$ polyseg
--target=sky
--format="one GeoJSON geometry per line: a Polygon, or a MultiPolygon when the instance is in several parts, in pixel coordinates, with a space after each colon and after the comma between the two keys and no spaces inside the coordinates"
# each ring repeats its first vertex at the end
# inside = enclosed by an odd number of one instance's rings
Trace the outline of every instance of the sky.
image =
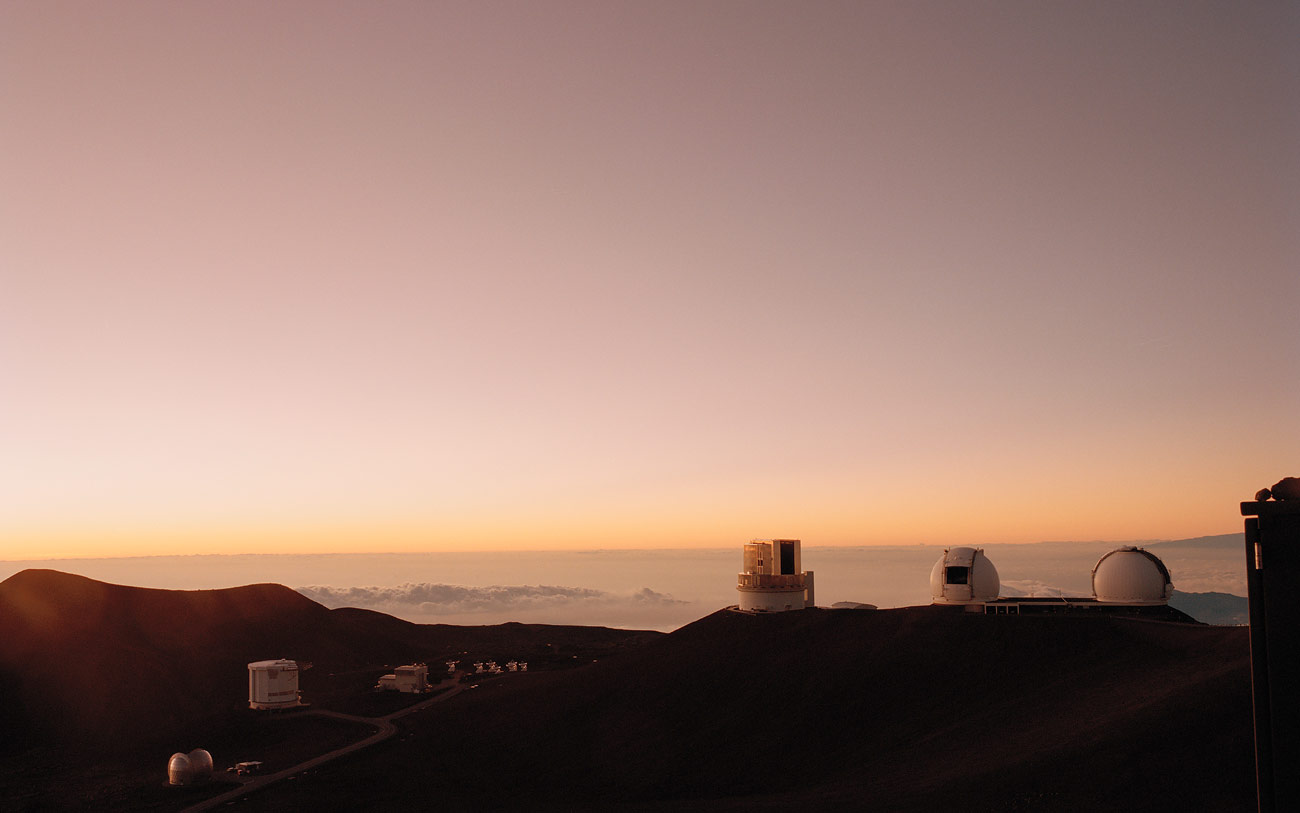
{"type": "Polygon", "coordinates": [[[0,4],[0,559],[190,554],[726,547],[764,536],[828,546],[1182,538],[1241,530],[1237,503],[1286,475],[1300,475],[1300,376],[1300,48],[1300,7],[1284,2],[1035,2],[11,3],[0,4]]]}

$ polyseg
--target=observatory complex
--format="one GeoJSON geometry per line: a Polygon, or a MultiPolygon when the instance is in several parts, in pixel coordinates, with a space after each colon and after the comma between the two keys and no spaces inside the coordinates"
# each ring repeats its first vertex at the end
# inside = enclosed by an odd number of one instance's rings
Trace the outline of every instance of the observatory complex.
{"type": "Polygon", "coordinates": [[[249,682],[249,707],[253,709],[268,710],[294,707],[302,705],[298,686],[299,668],[297,661],[282,659],[253,662],[248,664],[249,682]]]}
{"type": "Polygon", "coordinates": [[[962,606],[968,612],[991,614],[1042,614],[1080,612],[1134,615],[1183,616],[1167,605],[1174,590],[1168,569],[1157,556],[1141,548],[1125,546],[1103,555],[1092,570],[1092,597],[1000,597],[1001,585],[997,570],[982,549],[963,547],[946,549],[932,569],[930,579],[932,604],[962,606]]]}
{"type": "Polygon", "coordinates": [[[740,595],[739,609],[746,611],[762,611],[773,612],[814,607],[814,584],[812,571],[801,571],[801,541],[796,539],[774,539],[770,540],[752,540],[744,545],[742,571],[738,576],[737,589],[740,595]]]}
{"type": "Polygon", "coordinates": [[[211,777],[213,772],[213,760],[211,754],[203,749],[195,749],[187,754],[179,752],[175,753],[169,758],[168,767],[168,774],[169,784],[177,786],[194,784],[208,781],[211,777]]]}
{"type": "Polygon", "coordinates": [[[375,686],[375,690],[388,691],[396,691],[404,693],[422,693],[430,690],[431,686],[428,680],[428,668],[426,664],[420,663],[401,666],[397,667],[394,673],[383,675],[375,686]]]}

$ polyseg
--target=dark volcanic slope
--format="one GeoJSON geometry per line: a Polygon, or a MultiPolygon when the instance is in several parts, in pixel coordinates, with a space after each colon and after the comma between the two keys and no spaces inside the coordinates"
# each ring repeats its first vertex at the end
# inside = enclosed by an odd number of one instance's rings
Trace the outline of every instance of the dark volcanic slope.
{"type": "Polygon", "coordinates": [[[0,625],[6,632],[0,643],[0,668],[22,687],[22,698],[37,729],[56,738],[83,737],[99,740],[135,739],[153,730],[203,713],[214,700],[227,695],[217,678],[251,659],[285,656],[299,648],[320,649],[329,611],[282,586],[266,584],[226,590],[179,592],[123,587],[49,570],[27,570],[0,583],[0,625]],[[247,642],[235,651],[234,640],[247,642]]]}
{"type": "Polygon", "coordinates": [[[1247,809],[1253,804],[1248,656],[1246,630],[1112,618],[982,616],[936,607],[885,611],[811,611],[758,616],[722,611],[615,660],[578,670],[489,683],[408,723],[416,736],[379,747],[251,799],[253,807],[368,806],[408,801],[457,807],[495,807],[516,804],[601,807],[613,804],[721,807],[835,805],[848,809],[1100,809],[1104,810],[1247,809]]]}
{"type": "MultiPolygon", "coordinates": [[[[436,657],[468,650],[567,657],[565,648],[605,648],[656,637],[658,633],[516,624],[481,627],[412,624],[377,613],[351,609],[330,610],[283,586],[263,584],[219,590],[175,591],[118,586],[51,570],[25,570],[0,583],[0,721],[13,736],[3,738],[8,751],[30,743],[36,737],[56,743],[95,741],[127,745],[161,739],[219,711],[245,706],[248,661],[282,657],[314,662],[320,673],[436,657]],[[542,638],[558,643],[543,650],[542,638]]],[[[305,686],[313,679],[314,671],[303,677],[305,686]]]]}
{"type": "Polygon", "coordinates": [[[1247,625],[1249,621],[1249,601],[1247,597],[1220,592],[1188,593],[1175,590],[1170,600],[1170,606],[1174,607],[1203,623],[1221,625],[1247,625]]]}

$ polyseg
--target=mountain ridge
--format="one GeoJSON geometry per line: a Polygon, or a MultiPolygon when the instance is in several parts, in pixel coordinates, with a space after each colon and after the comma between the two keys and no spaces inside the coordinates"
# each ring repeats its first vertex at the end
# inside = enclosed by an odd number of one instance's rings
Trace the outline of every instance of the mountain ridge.
{"type": "Polygon", "coordinates": [[[610,661],[520,684],[493,683],[410,724],[408,742],[360,755],[346,766],[253,798],[255,809],[333,802],[400,804],[433,797],[461,807],[543,806],[745,809],[816,804],[901,810],[964,809],[1169,809],[1180,804],[1238,809],[1252,797],[1248,652],[1244,629],[1110,617],[986,616],[947,606],[872,611],[817,609],[769,615],[719,611],[610,661]],[[1148,772],[1162,779],[1161,793],[1143,797],[1137,783],[1148,772]],[[351,786],[365,775],[364,799],[351,786]]]}
{"type": "MultiPolygon", "coordinates": [[[[402,662],[471,646],[519,647],[546,624],[514,628],[419,625],[379,613],[347,608],[331,610],[283,585],[266,583],[211,590],[167,590],[116,585],[54,570],[27,570],[0,583],[0,679],[12,685],[22,704],[0,702],[0,718],[28,721],[20,728],[55,743],[78,741],[131,743],[164,738],[219,709],[240,708],[247,703],[246,663],[280,657],[352,668],[365,664],[402,662]]],[[[567,635],[597,644],[659,633],[574,627],[567,635]]]]}
{"type": "MultiPolygon", "coordinates": [[[[158,783],[167,752],[209,742],[228,743],[214,753],[219,769],[244,754],[250,734],[316,718],[247,712],[245,662],[279,655],[316,662],[301,678],[306,699],[329,709],[379,697],[368,690],[386,665],[442,653],[472,652],[467,658],[521,656],[542,668],[519,674],[470,677],[479,687],[400,721],[399,736],[248,797],[248,809],[369,807],[440,800],[452,808],[533,806],[740,809],[863,804],[904,811],[959,806],[968,809],[1245,809],[1253,798],[1247,630],[1109,616],[984,616],[941,605],[870,611],[818,609],[768,615],[719,610],[668,634],[514,623],[480,628],[414,624],[367,610],[329,610],[276,584],[211,591],[164,591],[107,584],[50,570],[0,582],[0,620],[20,632],[0,640],[0,682],[18,680],[29,733],[47,728],[58,735],[0,778],[0,799],[17,798],[25,764],[46,765],[57,754],[59,783],[44,794],[66,805],[175,809],[185,805],[158,783]],[[114,768],[119,788],[107,793],[82,765],[79,748],[94,742],[136,747],[135,769],[114,768]],[[49,670],[76,662],[59,680],[48,680],[49,670]],[[242,721],[233,730],[213,709],[242,721]]],[[[0,716],[15,714],[15,704],[0,702],[0,716]]]]}

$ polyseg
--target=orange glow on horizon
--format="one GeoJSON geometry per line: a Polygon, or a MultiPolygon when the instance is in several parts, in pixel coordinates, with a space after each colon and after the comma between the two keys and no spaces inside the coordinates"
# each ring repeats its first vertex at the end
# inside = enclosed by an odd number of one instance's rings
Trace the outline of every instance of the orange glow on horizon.
{"type": "Polygon", "coordinates": [[[1086,501],[1026,504],[1021,511],[985,507],[978,495],[970,498],[896,500],[891,512],[847,513],[825,504],[804,510],[788,505],[782,511],[748,504],[711,516],[695,511],[641,515],[592,510],[580,517],[556,511],[501,517],[489,522],[470,516],[433,521],[415,516],[404,521],[324,520],[260,524],[231,521],[195,525],[182,522],[152,525],[126,522],[112,525],[10,528],[1,559],[29,559],[206,554],[306,553],[363,553],[477,551],[728,548],[751,538],[799,537],[809,546],[1017,544],[1047,541],[1125,541],[1186,538],[1232,532],[1241,529],[1235,501],[1218,506],[1207,498],[1182,507],[1168,503],[1153,506],[1137,499],[1112,507],[1109,516],[1099,516],[1086,501]]]}

